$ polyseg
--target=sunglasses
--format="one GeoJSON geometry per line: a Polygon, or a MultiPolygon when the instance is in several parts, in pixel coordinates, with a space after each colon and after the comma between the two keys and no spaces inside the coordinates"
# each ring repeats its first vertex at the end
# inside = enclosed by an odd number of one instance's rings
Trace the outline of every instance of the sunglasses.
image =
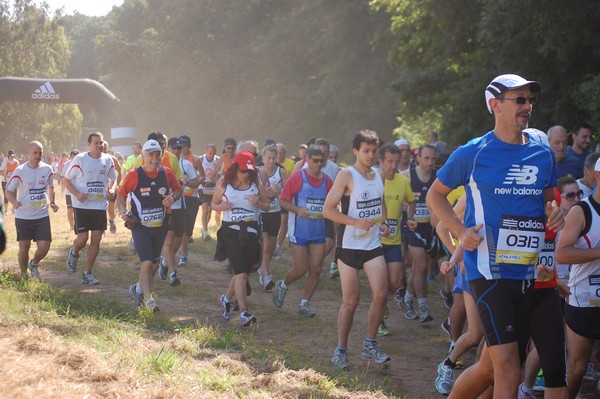
{"type": "Polygon", "coordinates": [[[530,105],[534,105],[538,102],[538,98],[536,97],[528,97],[521,96],[514,98],[498,97],[499,100],[503,100],[514,101],[518,104],[520,105],[524,105],[528,102],[530,105]]]}
{"type": "Polygon", "coordinates": [[[325,164],[326,162],[326,160],[321,158],[311,158],[310,160],[314,162],[314,163],[321,164],[325,164]]]}
{"type": "Polygon", "coordinates": [[[580,190],[576,192],[571,192],[563,193],[562,192],[561,197],[566,199],[570,201],[574,200],[577,196],[577,198],[581,198],[583,195],[584,194],[582,190],[580,190]]]}

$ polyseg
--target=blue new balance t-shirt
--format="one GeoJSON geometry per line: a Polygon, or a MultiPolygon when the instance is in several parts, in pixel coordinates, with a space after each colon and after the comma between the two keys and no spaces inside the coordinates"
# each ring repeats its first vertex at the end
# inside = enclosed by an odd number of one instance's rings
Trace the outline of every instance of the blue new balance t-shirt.
{"type": "Polygon", "coordinates": [[[497,139],[494,133],[490,131],[482,137],[474,139],[455,151],[437,174],[438,179],[449,188],[455,188],[464,184],[467,194],[467,201],[464,219],[464,224],[468,227],[484,224],[480,234],[484,239],[475,251],[465,251],[465,265],[469,282],[479,278],[524,280],[533,278],[538,255],[544,243],[545,227],[545,211],[544,190],[556,186],[556,167],[553,153],[550,147],[532,140],[522,144],[510,144],[497,139]]]}

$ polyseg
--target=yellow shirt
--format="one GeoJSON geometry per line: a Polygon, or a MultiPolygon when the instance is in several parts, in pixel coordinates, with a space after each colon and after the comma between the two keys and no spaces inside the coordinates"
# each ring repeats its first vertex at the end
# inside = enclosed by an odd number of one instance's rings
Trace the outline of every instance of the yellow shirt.
{"type": "Polygon", "coordinates": [[[285,159],[281,166],[285,169],[288,175],[289,176],[290,176],[294,168],[295,164],[295,162],[290,158],[285,158],[285,159]]]}
{"type": "Polygon", "coordinates": [[[388,237],[381,237],[381,243],[387,245],[400,245],[402,241],[401,233],[400,229],[402,217],[402,202],[413,202],[415,199],[408,178],[397,172],[392,180],[385,179],[384,192],[386,205],[387,217],[386,222],[390,229],[390,233],[388,237]]]}
{"type": "Polygon", "coordinates": [[[456,205],[457,202],[466,194],[464,186],[460,186],[448,193],[447,199],[452,206],[456,205]]]}

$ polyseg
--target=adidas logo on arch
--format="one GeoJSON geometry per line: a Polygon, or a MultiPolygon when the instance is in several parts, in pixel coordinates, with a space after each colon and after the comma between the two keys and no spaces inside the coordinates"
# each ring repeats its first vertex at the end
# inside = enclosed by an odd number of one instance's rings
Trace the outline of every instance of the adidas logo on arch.
{"type": "Polygon", "coordinates": [[[35,91],[31,96],[32,99],[45,100],[56,100],[60,99],[60,95],[55,91],[51,83],[48,81],[42,85],[37,89],[35,91]]]}

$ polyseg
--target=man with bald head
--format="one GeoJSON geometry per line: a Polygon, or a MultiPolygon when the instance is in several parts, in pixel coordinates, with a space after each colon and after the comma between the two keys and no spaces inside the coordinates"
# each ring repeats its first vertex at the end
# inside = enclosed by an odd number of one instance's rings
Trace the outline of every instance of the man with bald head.
{"type": "Polygon", "coordinates": [[[565,128],[559,125],[554,125],[548,131],[548,136],[549,144],[555,154],[557,173],[557,177],[570,176],[576,179],[583,177],[583,170],[579,165],[577,159],[567,154],[567,132],[565,128]]]}
{"type": "Polygon", "coordinates": [[[51,166],[41,161],[43,153],[43,145],[38,141],[32,141],[27,148],[28,161],[15,169],[6,185],[6,195],[14,210],[17,235],[17,240],[19,244],[18,260],[22,277],[27,278],[27,268],[31,273],[32,277],[39,279],[40,277],[38,266],[48,252],[52,241],[48,208],[56,212],[59,207],[55,204],[54,181],[54,174],[51,166]],[[29,261],[29,251],[32,240],[36,241],[37,248],[32,259],[29,261]]]}

